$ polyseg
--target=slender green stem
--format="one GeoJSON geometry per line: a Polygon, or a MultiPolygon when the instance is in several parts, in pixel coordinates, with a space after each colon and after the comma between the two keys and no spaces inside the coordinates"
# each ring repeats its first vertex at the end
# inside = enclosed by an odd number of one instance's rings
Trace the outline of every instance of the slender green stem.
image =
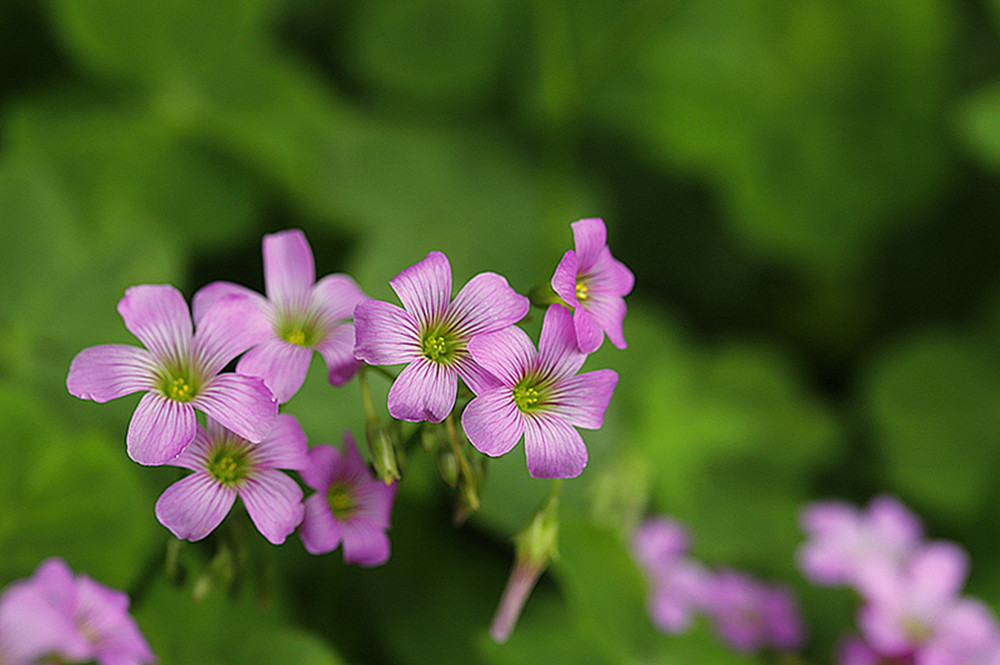
{"type": "Polygon", "coordinates": [[[458,460],[461,472],[468,482],[474,482],[475,479],[473,470],[464,455],[459,442],[456,428],[453,421],[452,415],[450,412],[445,421],[446,429],[450,444],[458,460]]]}
{"type": "Polygon", "coordinates": [[[370,387],[368,381],[367,372],[371,367],[367,365],[363,365],[358,373],[358,380],[365,412],[366,416],[369,421],[377,421],[378,417],[371,398],[370,387]]]}

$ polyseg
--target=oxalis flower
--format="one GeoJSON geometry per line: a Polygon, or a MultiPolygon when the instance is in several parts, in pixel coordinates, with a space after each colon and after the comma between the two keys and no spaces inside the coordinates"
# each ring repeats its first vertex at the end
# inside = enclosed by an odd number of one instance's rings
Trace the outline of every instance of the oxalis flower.
{"type": "Polygon", "coordinates": [[[576,249],[567,251],[556,269],[551,281],[552,289],[574,310],[573,321],[577,343],[583,353],[592,353],[600,347],[605,333],[616,348],[623,349],[627,347],[623,332],[623,321],[627,310],[623,297],[632,291],[635,276],[622,263],[613,258],[606,244],[606,226],[601,218],[588,218],[571,223],[576,249]]]}
{"type": "Polygon", "coordinates": [[[617,372],[607,369],[576,375],[587,357],[577,347],[572,318],[568,310],[560,305],[551,305],[546,312],[537,353],[527,334],[516,326],[477,337],[468,344],[473,359],[497,378],[500,385],[472,386],[477,395],[469,404],[462,415],[462,424],[470,442],[480,452],[492,456],[504,455],[524,436],[527,465],[530,476],[538,478],[566,478],[578,476],[587,464],[588,455],[584,442],[575,427],[599,429],[618,379],[617,372]]]}
{"type": "Polygon", "coordinates": [[[199,426],[194,440],[172,464],[195,471],[167,488],[156,503],[156,515],[160,522],[179,538],[194,541],[204,538],[220,524],[234,503],[237,496],[241,497],[251,519],[265,538],[273,544],[281,544],[303,519],[302,491],[297,483],[278,469],[302,470],[308,466],[306,437],[297,420],[289,414],[279,414],[270,434],[261,442],[254,444],[228,430],[209,418],[207,431],[199,426]]]}
{"type": "Polygon", "coordinates": [[[305,515],[300,533],[305,549],[312,554],[320,554],[332,551],[343,543],[345,562],[368,566],[380,565],[389,559],[390,543],[385,531],[390,527],[390,516],[396,491],[396,483],[386,484],[374,478],[359,452],[351,435],[347,431],[343,451],[328,445],[317,446],[308,451],[309,463],[300,473],[303,480],[316,491],[305,501],[305,515]]]}
{"type": "Polygon", "coordinates": [[[304,234],[298,229],[263,236],[264,278],[267,298],[245,287],[227,282],[215,282],[205,286],[194,295],[193,309],[196,325],[219,298],[236,295],[248,298],[255,306],[247,325],[269,328],[270,335],[241,358],[237,366],[238,373],[262,378],[281,404],[290,400],[302,386],[314,351],[319,351],[327,364],[329,382],[335,386],[343,385],[352,378],[360,364],[353,356],[354,326],[349,320],[356,305],[367,298],[351,277],[343,274],[329,275],[316,282],[314,257],[304,234]]]}
{"type": "Polygon", "coordinates": [[[422,421],[441,422],[454,408],[459,375],[473,390],[495,384],[495,380],[468,353],[469,343],[479,336],[510,327],[526,315],[530,305],[529,300],[513,291],[504,277],[494,273],[481,273],[472,278],[451,302],[452,277],[449,263],[444,253],[432,251],[420,262],[404,270],[389,282],[403,304],[403,309],[389,303],[373,300],[361,303],[354,311],[356,334],[355,357],[374,365],[408,363],[393,383],[388,395],[388,410],[394,418],[413,422],[422,421]]]}
{"type": "Polygon", "coordinates": [[[223,297],[203,314],[194,332],[188,306],[180,292],[170,285],[142,285],[129,288],[117,307],[127,327],[147,348],[116,344],[101,345],[84,349],[72,361],[66,385],[72,395],[101,403],[135,392],[146,391],[132,416],[127,435],[127,454],[139,464],[158,465],[170,461],[194,438],[197,426],[196,407],[249,441],[262,441],[273,425],[278,406],[271,392],[260,379],[232,373],[219,374],[231,360],[266,337],[268,328],[255,324],[252,305],[245,298],[223,297]]]}

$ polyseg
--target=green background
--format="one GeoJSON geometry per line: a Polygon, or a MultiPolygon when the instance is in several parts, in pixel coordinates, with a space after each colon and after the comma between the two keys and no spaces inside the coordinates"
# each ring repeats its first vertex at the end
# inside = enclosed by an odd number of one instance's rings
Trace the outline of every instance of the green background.
{"type": "MultiPolygon", "coordinates": [[[[0,4],[0,452],[0,584],[27,575],[45,556],[62,556],[78,571],[133,593],[136,617],[163,663],[665,663],[748,662],[725,652],[704,624],[683,638],[658,635],[645,617],[644,583],[623,546],[623,534],[645,510],[676,515],[693,531],[694,554],[712,566],[734,566],[796,588],[810,632],[805,659],[831,663],[837,638],[852,625],[848,596],[808,586],[794,567],[799,511],[806,501],[836,497],[863,503],[878,492],[894,492],[926,519],[931,536],[961,541],[973,555],[969,592],[1000,605],[1000,484],[1000,14],[997,0],[258,0],[234,1],[9,0],[0,4]],[[572,240],[569,222],[592,215],[607,220],[612,251],[637,275],[625,328],[629,350],[601,349],[586,367],[614,367],[622,377],[603,430],[585,433],[592,461],[580,479],[565,483],[560,562],[539,583],[509,644],[497,647],[485,632],[512,561],[511,539],[549,488],[526,475],[522,448],[491,464],[482,511],[461,528],[451,526],[452,496],[425,455],[410,459],[394,516],[392,560],[374,571],[344,566],[340,553],[310,558],[295,536],[279,549],[254,536],[247,547],[262,582],[243,584],[233,600],[217,588],[195,603],[190,587],[215,552],[213,542],[181,548],[187,583],[173,587],[160,572],[169,533],[153,517],[154,500],[178,473],[133,465],[124,454],[124,435],[135,396],[98,406],[69,397],[64,380],[72,356],[90,344],[132,341],[114,309],[127,286],[143,283],[174,283],[187,294],[218,278],[262,289],[260,242],[263,233],[294,227],[305,230],[316,254],[318,275],[348,271],[372,297],[391,298],[387,279],[436,248],[449,254],[457,286],[482,270],[501,272],[522,293],[547,280],[572,240]]],[[[346,427],[360,436],[364,424],[356,384],[333,390],[317,362],[303,392],[289,406],[314,442],[337,442],[346,427]]]]}

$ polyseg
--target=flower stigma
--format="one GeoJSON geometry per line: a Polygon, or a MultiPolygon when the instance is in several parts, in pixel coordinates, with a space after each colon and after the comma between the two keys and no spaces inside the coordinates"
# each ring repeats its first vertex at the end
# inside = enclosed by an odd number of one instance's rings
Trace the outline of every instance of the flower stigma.
{"type": "Polygon", "coordinates": [[[429,360],[437,362],[443,362],[447,360],[451,350],[449,346],[448,341],[443,335],[431,335],[426,336],[422,343],[422,351],[424,356],[429,360]]]}
{"type": "Polygon", "coordinates": [[[542,396],[537,387],[537,384],[529,383],[522,381],[513,388],[512,392],[515,403],[519,410],[523,412],[528,412],[539,406],[542,399],[542,396]]]}
{"type": "Polygon", "coordinates": [[[161,377],[160,390],[169,399],[175,401],[184,403],[189,402],[196,397],[198,390],[198,385],[182,372],[168,371],[161,377]]]}
{"type": "Polygon", "coordinates": [[[234,485],[244,477],[249,470],[244,458],[239,451],[227,450],[223,449],[215,452],[208,463],[208,471],[213,478],[224,485],[234,485]]]}
{"type": "Polygon", "coordinates": [[[589,287],[582,281],[577,282],[575,291],[577,300],[582,304],[584,302],[589,298],[589,287]]]}
{"type": "Polygon", "coordinates": [[[327,501],[335,517],[339,519],[343,519],[350,516],[353,511],[354,505],[353,498],[347,487],[341,484],[336,484],[331,486],[327,493],[327,501]]]}

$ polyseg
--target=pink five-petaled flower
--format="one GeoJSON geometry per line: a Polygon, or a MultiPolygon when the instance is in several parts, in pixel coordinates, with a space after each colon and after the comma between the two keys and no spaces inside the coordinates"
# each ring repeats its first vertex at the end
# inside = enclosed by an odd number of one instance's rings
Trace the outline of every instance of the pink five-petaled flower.
{"type": "Polygon", "coordinates": [[[798,649],[803,639],[803,629],[794,598],[784,587],[768,585],[743,573],[727,570],[717,574],[711,581],[705,595],[705,609],[713,619],[717,633],[726,642],[736,650],[748,653],[771,647],[783,650],[798,649]]]}
{"type": "Polygon", "coordinates": [[[322,554],[336,549],[342,541],[345,562],[368,566],[382,565],[390,556],[390,543],[385,531],[390,527],[390,516],[397,486],[394,482],[388,485],[374,478],[361,456],[351,435],[347,431],[343,451],[328,445],[316,446],[309,451],[309,465],[300,472],[302,479],[317,491],[305,501],[305,516],[300,532],[305,548],[310,554],[322,554]]]}
{"type": "Polygon", "coordinates": [[[170,461],[194,438],[197,426],[194,408],[199,409],[250,441],[261,441],[272,428],[277,411],[277,402],[262,380],[233,373],[219,373],[231,360],[266,337],[267,329],[253,323],[252,306],[246,299],[233,297],[222,298],[200,318],[197,331],[193,331],[188,306],[180,292],[170,285],[142,285],[129,288],[117,307],[127,327],[147,348],[118,344],[101,345],[84,349],[73,359],[67,378],[67,388],[74,396],[102,403],[137,391],[148,391],[141,399],[132,417],[127,436],[127,450],[131,458],[140,464],[157,465],[170,461]]]}
{"type": "Polygon", "coordinates": [[[199,426],[194,440],[172,464],[195,471],[166,489],[155,505],[158,520],[179,538],[196,541],[205,537],[219,525],[232,507],[237,495],[241,497],[251,519],[265,538],[273,544],[281,544],[303,519],[302,491],[297,483],[278,469],[302,470],[308,465],[306,436],[297,420],[289,414],[279,414],[270,434],[261,442],[253,444],[229,431],[209,418],[207,431],[199,426]]]}
{"type": "Polygon", "coordinates": [[[526,460],[529,473],[534,478],[566,478],[578,476],[587,464],[587,449],[576,427],[599,430],[618,379],[617,372],[607,369],[576,375],[587,357],[577,347],[571,315],[562,305],[551,305],[545,314],[537,353],[527,334],[519,328],[512,327],[473,339],[468,346],[472,357],[498,379],[500,385],[472,386],[477,395],[463,412],[462,423],[469,440],[477,450],[492,457],[508,453],[524,434],[526,460]]]}
{"type": "Polygon", "coordinates": [[[304,383],[314,349],[322,355],[328,367],[328,381],[335,386],[341,386],[351,379],[360,365],[353,355],[354,327],[349,321],[355,306],[367,298],[351,277],[343,274],[329,275],[316,282],[314,257],[304,234],[298,229],[263,236],[264,278],[267,298],[247,288],[228,282],[215,282],[205,286],[194,295],[193,311],[196,324],[218,299],[235,294],[248,298],[256,307],[253,324],[270,329],[270,335],[241,358],[237,366],[238,373],[262,378],[281,404],[290,400],[304,383]]]}
{"type": "Polygon", "coordinates": [[[552,288],[574,311],[573,320],[578,347],[585,353],[592,353],[600,347],[605,333],[614,346],[620,349],[626,348],[623,328],[626,306],[623,297],[632,291],[635,276],[622,263],[613,258],[606,244],[607,232],[603,220],[599,218],[580,219],[571,224],[576,250],[568,250],[557,267],[551,281],[552,288]]]}
{"type": "Polygon", "coordinates": [[[451,412],[455,403],[459,376],[474,390],[496,383],[468,353],[468,344],[479,336],[510,327],[525,316],[530,306],[529,300],[511,289],[506,279],[495,273],[481,273],[472,278],[451,302],[452,281],[450,264],[442,252],[431,251],[421,262],[406,268],[389,282],[403,304],[403,309],[386,302],[371,300],[358,305],[354,313],[356,332],[355,357],[374,365],[408,363],[393,383],[388,396],[388,410],[394,418],[414,422],[425,420],[439,423],[451,412]]]}
{"type": "Polygon", "coordinates": [[[30,578],[10,584],[0,598],[0,657],[5,665],[29,665],[40,662],[95,662],[99,665],[138,665],[155,662],[156,658],[128,610],[130,601],[125,593],[100,584],[85,575],[75,577],[64,561],[53,557],[41,563],[30,578]]]}

